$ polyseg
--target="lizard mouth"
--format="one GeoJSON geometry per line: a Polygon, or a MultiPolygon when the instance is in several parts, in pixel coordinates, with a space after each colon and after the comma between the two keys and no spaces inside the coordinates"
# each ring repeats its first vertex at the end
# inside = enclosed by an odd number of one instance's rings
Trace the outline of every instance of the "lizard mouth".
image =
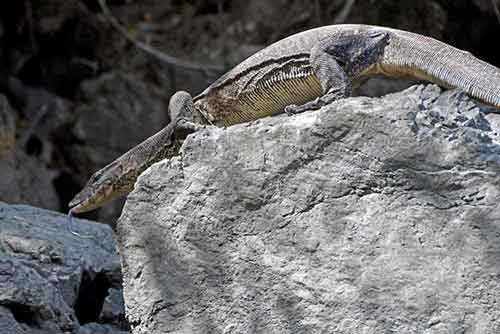
{"type": "Polygon", "coordinates": [[[100,202],[101,203],[109,198],[111,193],[112,193],[112,189],[109,189],[101,185],[97,190],[93,190],[85,188],[75,195],[75,197],[69,202],[68,206],[72,213],[80,213],[90,211],[95,209],[100,206],[100,202]]]}
{"type": "Polygon", "coordinates": [[[87,208],[90,203],[89,199],[88,201],[88,196],[86,196],[86,191],[81,191],[69,202],[68,207],[69,207],[71,212],[74,213],[79,213],[92,210],[87,208]]]}
{"type": "Polygon", "coordinates": [[[69,202],[68,206],[72,213],[81,213],[93,210],[98,208],[107,202],[130,192],[128,188],[122,190],[118,189],[108,182],[103,182],[96,189],[92,188],[84,188],[83,190],[76,194],[74,198],[69,202]]]}

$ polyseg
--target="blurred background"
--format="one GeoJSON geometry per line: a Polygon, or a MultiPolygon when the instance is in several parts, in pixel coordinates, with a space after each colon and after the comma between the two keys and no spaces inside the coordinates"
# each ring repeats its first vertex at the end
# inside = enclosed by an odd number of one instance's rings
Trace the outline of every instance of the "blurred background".
{"type": "MultiPolygon", "coordinates": [[[[169,97],[178,89],[197,94],[224,72],[251,54],[271,43],[296,32],[319,26],[337,23],[360,23],[388,26],[428,35],[465,50],[499,67],[500,57],[497,47],[500,35],[500,18],[497,0],[430,0],[410,1],[388,0],[274,0],[210,0],[177,1],[173,0],[109,0],[108,5],[112,15],[133,38],[180,60],[196,63],[201,69],[191,70],[155,58],[136,47],[114,28],[97,0],[3,0],[0,7],[0,201],[26,204],[66,212],[68,202],[83,186],[91,174],[169,123],[167,108],[169,97]]],[[[376,80],[368,83],[361,93],[374,96],[404,88],[411,82],[376,80]]],[[[123,198],[84,217],[112,224],[120,214],[123,198]]]]}

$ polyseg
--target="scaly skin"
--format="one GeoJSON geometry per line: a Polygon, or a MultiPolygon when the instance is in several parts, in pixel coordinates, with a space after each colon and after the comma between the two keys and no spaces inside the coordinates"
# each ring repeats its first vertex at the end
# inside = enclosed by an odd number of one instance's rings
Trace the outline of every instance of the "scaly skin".
{"type": "Polygon", "coordinates": [[[476,58],[468,53],[431,38],[404,31],[381,27],[361,25],[332,25],[318,28],[299,33],[279,41],[256,53],[229,71],[196,97],[192,98],[185,92],[175,94],[171,99],[169,109],[172,114],[172,123],[158,134],[152,137],[127,153],[95,174],[70,204],[72,213],[88,211],[98,207],[113,198],[126,193],[131,190],[138,175],[153,162],[177,154],[174,137],[181,139],[188,133],[197,130],[196,124],[213,124],[221,127],[253,120],[281,112],[295,113],[316,109],[335,100],[350,96],[353,89],[368,78],[380,74],[391,77],[410,76],[432,82],[450,88],[459,88],[471,96],[500,109],[500,70],[495,67],[476,58]]]}

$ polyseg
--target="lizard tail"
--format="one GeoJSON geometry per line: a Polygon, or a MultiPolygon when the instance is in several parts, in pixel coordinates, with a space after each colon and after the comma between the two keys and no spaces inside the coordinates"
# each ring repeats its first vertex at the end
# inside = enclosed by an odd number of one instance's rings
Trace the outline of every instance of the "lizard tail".
{"type": "Polygon", "coordinates": [[[500,87],[498,84],[500,81],[500,69],[473,56],[471,53],[460,50],[454,48],[450,48],[447,55],[444,55],[441,61],[444,65],[441,70],[436,70],[439,79],[443,79],[452,85],[461,89],[471,96],[496,107],[500,109],[500,87]]]}
{"type": "Polygon", "coordinates": [[[391,42],[392,47],[386,49],[387,55],[383,55],[389,67],[394,66],[400,71],[405,72],[416,77],[436,83],[449,88],[459,88],[469,95],[495,107],[500,108],[500,69],[477,58],[470,53],[451,46],[432,38],[407,32],[395,32],[392,37],[391,42]]]}

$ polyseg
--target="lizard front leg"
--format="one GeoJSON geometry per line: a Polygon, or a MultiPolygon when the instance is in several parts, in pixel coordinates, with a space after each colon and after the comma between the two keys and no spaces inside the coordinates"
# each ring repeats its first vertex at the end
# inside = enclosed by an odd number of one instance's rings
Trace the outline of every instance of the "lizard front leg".
{"type": "Polygon", "coordinates": [[[315,44],[310,53],[309,61],[314,73],[318,79],[321,85],[324,94],[312,101],[307,102],[299,106],[295,105],[290,105],[284,108],[287,114],[294,114],[303,112],[307,110],[316,110],[323,106],[339,99],[349,97],[352,93],[352,79],[358,74],[369,67],[379,62],[390,37],[388,33],[384,31],[373,29],[369,29],[350,36],[341,35],[329,37],[322,40],[315,44]]]}
{"type": "Polygon", "coordinates": [[[178,140],[183,140],[190,134],[205,128],[207,126],[194,122],[194,116],[195,110],[192,97],[189,93],[183,91],[179,91],[172,96],[169,103],[169,109],[171,121],[175,123],[173,137],[178,140]]]}

